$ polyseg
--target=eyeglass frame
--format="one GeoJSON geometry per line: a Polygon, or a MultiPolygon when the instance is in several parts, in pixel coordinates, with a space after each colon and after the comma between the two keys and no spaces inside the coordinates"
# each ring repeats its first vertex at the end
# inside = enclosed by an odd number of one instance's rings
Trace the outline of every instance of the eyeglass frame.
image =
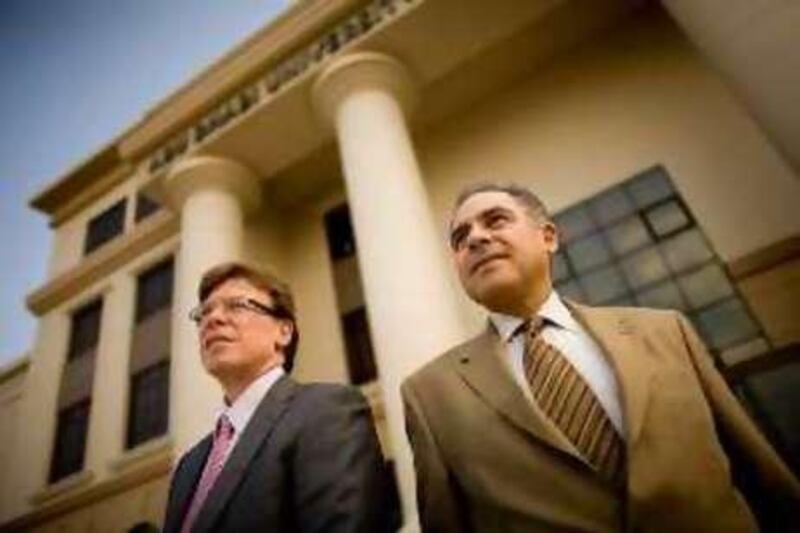
{"type": "Polygon", "coordinates": [[[265,316],[271,316],[275,318],[288,319],[292,319],[289,313],[284,309],[269,306],[254,299],[249,297],[233,297],[216,300],[209,310],[204,313],[203,310],[208,305],[205,303],[201,303],[190,310],[188,314],[189,319],[199,327],[205,318],[210,315],[217,302],[221,302],[226,315],[234,315],[238,313],[230,311],[234,309],[238,310],[247,310],[265,316]]]}

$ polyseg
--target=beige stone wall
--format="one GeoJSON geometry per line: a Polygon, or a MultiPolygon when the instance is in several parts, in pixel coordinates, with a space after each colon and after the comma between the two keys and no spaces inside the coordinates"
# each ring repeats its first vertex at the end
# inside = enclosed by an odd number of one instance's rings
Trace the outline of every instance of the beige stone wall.
{"type": "MultiPolygon", "coordinates": [[[[145,173],[137,172],[126,176],[122,181],[105,192],[93,198],[91,194],[86,195],[93,199],[76,212],[62,221],[54,228],[51,252],[48,268],[48,275],[50,279],[78,265],[84,257],[83,249],[85,237],[89,221],[115,204],[123,198],[127,198],[125,232],[131,231],[134,226],[134,213],[136,205],[136,193],[149,179],[145,173]]],[[[105,176],[98,176],[97,182],[114,178],[110,174],[105,176]]]]}
{"type": "Polygon", "coordinates": [[[29,530],[38,533],[78,533],[93,532],[124,533],[139,522],[149,522],[158,526],[162,525],[169,485],[169,476],[165,476],[142,484],[136,487],[64,513],[31,528],[29,530]]]}
{"type": "Polygon", "coordinates": [[[349,382],[344,351],[344,345],[336,303],[336,297],[323,220],[324,209],[314,206],[309,208],[293,212],[286,221],[287,237],[288,277],[295,293],[301,337],[294,374],[300,381],[322,381],[349,382]]]}
{"type": "Polygon", "coordinates": [[[762,272],[757,273],[742,280],[738,285],[754,312],[761,322],[767,335],[777,348],[800,342],[800,273],[800,258],[796,258],[762,272]]]}
{"type": "MultiPolygon", "coordinates": [[[[16,460],[17,448],[17,439],[14,438],[20,427],[19,424],[20,406],[25,389],[28,364],[26,359],[21,359],[0,370],[0,435],[4,436],[5,444],[0,447],[0,472],[9,472],[16,460]]],[[[13,496],[13,486],[7,483],[0,483],[0,520],[8,514],[13,496]]]]}
{"type": "MultiPolygon", "coordinates": [[[[444,222],[454,197],[466,182],[486,180],[516,181],[530,185],[555,212],[658,163],[664,165],[717,252],[727,262],[800,232],[796,203],[800,195],[800,183],[747,113],[662,13],[653,16],[636,18],[636,24],[617,28],[614,32],[556,59],[529,78],[462,111],[444,125],[417,136],[416,142],[436,216],[444,222]]],[[[481,316],[473,307],[472,322],[478,328],[481,316]]]]}
{"type": "Polygon", "coordinates": [[[41,495],[46,486],[56,426],[58,392],[68,344],[71,312],[99,296],[104,298],[101,329],[95,369],[85,463],[85,469],[91,473],[94,481],[101,482],[117,475],[114,464],[125,457],[124,446],[128,401],[128,367],[137,275],[149,267],[174,254],[177,247],[177,238],[172,238],[155,247],[111,275],[96,282],[40,317],[26,385],[26,393],[20,404],[20,424],[15,460],[2,480],[2,486],[12,488],[9,506],[0,518],[0,522],[32,509],[31,497],[41,495]]]}

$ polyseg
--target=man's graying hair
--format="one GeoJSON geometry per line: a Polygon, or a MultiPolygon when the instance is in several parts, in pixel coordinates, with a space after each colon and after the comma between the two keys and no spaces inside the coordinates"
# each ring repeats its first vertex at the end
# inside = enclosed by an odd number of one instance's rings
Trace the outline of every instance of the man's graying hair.
{"type": "Polygon", "coordinates": [[[486,192],[502,192],[508,194],[527,210],[532,219],[539,221],[542,220],[549,220],[550,218],[544,203],[532,192],[528,188],[515,184],[502,184],[488,182],[471,185],[461,191],[457,198],[453,209],[453,213],[469,198],[476,194],[486,192]]]}

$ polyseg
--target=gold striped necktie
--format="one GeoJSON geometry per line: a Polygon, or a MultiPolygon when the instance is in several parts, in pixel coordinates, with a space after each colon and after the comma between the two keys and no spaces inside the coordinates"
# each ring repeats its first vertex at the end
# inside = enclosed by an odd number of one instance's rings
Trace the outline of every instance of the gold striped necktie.
{"type": "Polygon", "coordinates": [[[526,378],[536,403],[601,477],[618,486],[624,481],[625,444],[592,390],[562,352],[544,340],[541,334],[546,319],[536,316],[527,322],[524,329],[525,339],[523,363],[526,378]]]}

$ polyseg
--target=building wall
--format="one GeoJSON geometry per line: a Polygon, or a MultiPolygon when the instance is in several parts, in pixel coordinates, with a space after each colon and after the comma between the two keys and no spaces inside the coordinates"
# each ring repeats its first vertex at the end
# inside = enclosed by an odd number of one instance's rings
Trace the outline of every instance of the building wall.
{"type": "MultiPolygon", "coordinates": [[[[29,362],[26,355],[0,371],[0,433],[6,441],[4,446],[0,446],[0,472],[9,472],[15,462],[17,450],[15,435],[19,432],[19,421],[21,400],[25,390],[27,371],[29,362]]],[[[0,517],[5,516],[9,511],[13,497],[14,487],[7,483],[0,483],[0,517]]]]}
{"type": "Polygon", "coordinates": [[[61,533],[82,533],[87,531],[124,533],[137,524],[145,522],[158,526],[162,523],[169,486],[169,475],[164,475],[154,480],[143,483],[129,490],[110,495],[104,498],[80,507],[76,507],[73,511],[64,513],[30,528],[31,532],[42,533],[56,532],[61,533]]]}
{"type": "Polygon", "coordinates": [[[136,276],[149,267],[174,254],[177,247],[177,237],[162,243],[123,267],[71,297],[40,317],[25,394],[20,406],[21,429],[17,432],[19,444],[14,463],[3,484],[14,488],[8,511],[2,518],[16,516],[32,508],[32,501],[43,503],[58,498],[46,488],[56,427],[57,401],[69,339],[71,313],[102,294],[103,306],[99,343],[96,356],[84,471],[91,472],[91,482],[103,482],[120,474],[117,465],[127,454],[124,447],[127,418],[129,378],[128,366],[135,301],[136,276]]]}
{"type": "MultiPolygon", "coordinates": [[[[417,136],[416,143],[437,219],[445,221],[453,199],[466,182],[487,180],[516,181],[531,186],[553,211],[558,211],[656,164],[664,165],[718,254],[727,262],[800,232],[800,220],[795,205],[800,193],[800,182],[740,105],[665,16],[656,11],[556,59],[529,78],[468,108],[440,127],[417,136]]],[[[471,319],[477,328],[480,323],[479,314],[473,305],[471,319]]]]}
{"type": "Polygon", "coordinates": [[[53,278],[79,265],[84,259],[84,242],[88,224],[91,219],[105,211],[123,198],[127,198],[127,203],[125,231],[130,232],[134,226],[134,212],[136,205],[136,192],[144,186],[149,179],[145,172],[127,172],[116,168],[107,174],[97,178],[97,183],[106,180],[120,180],[119,175],[123,176],[120,182],[108,190],[99,195],[94,195],[89,191],[75,199],[82,203],[87,202],[82,207],[78,207],[75,212],[64,219],[53,230],[53,243],[48,268],[48,278],[53,278]]]}

